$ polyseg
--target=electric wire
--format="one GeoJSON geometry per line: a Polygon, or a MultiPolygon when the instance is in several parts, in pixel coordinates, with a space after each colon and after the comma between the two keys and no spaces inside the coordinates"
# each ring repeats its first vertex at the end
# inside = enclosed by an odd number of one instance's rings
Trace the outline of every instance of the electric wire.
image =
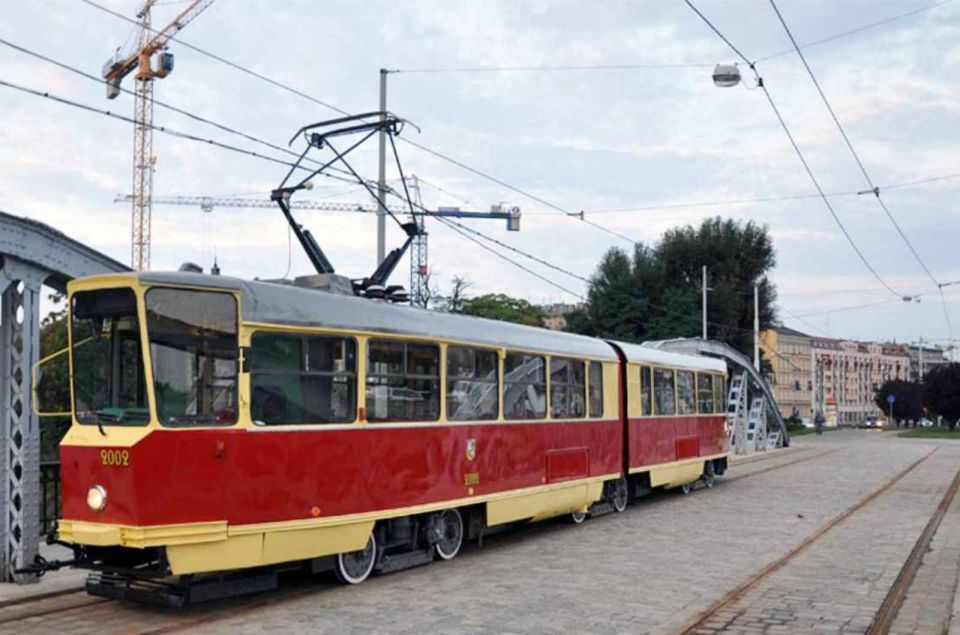
{"type": "MultiPolygon", "coordinates": [[[[629,242],[636,244],[635,240],[572,213],[533,194],[511,185],[497,178],[482,172],[450,157],[404,137],[400,137],[400,140],[432,155],[521,195],[565,214],[570,217],[576,217],[592,227],[629,242]]],[[[278,81],[244,67],[221,56],[209,52],[195,45],[190,44],[175,36],[170,36],[168,39],[205,56],[225,64],[239,71],[262,80],[274,86],[344,115],[352,115],[349,112],[278,81]]],[[[137,21],[102,5],[93,0],[80,0],[86,4],[130,23],[141,25],[137,21]]],[[[158,33],[155,29],[148,27],[151,32],[158,33]]]]}
{"type": "MultiPolygon", "coordinates": [[[[871,177],[851,141],[799,46],[793,34],[774,0],[769,0],[771,5],[802,63],[849,150],[876,200],[887,217],[893,225],[901,238],[929,278],[936,285],[940,284],[892,214],[883,200],[879,189],[871,177]]],[[[943,311],[949,332],[953,332],[952,326],[946,303],[941,293],[943,311]]]]}
{"type": "MultiPolygon", "coordinates": [[[[215,127],[220,130],[237,136],[292,156],[300,156],[289,149],[251,135],[160,100],[154,99],[154,104],[175,113],[180,114],[198,122],[215,127]]],[[[0,37],[0,44],[29,56],[100,84],[108,84],[105,80],[83,70],[12,42],[0,37]]],[[[340,181],[355,183],[355,179],[335,176],[324,173],[326,177],[340,181]]],[[[136,97],[136,92],[120,86],[117,88],[123,93],[136,97]]],[[[331,169],[341,173],[346,173],[341,168],[332,167],[331,169]]],[[[314,163],[319,163],[310,157],[308,160],[314,163]]]]}
{"type": "Polygon", "coordinates": [[[608,64],[574,65],[513,66],[488,66],[454,67],[415,68],[405,69],[390,69],[386,72],[394,74],[480,73],[505,72],[546,72],[569,71],[662,69],[695,68],[712,68],[714,64],[698,63],[668,63],[654,64],[608,64]]]}
{"type": "MultiPolygon", "coordinates": [[[[801,48],[806,49],[836,40],[851,35],[858,33],[902,19],[916,15],[944,5],[953,2],[953,0],[944,0],[904,13],[892,16],[888,18],[875,22],[866,24],[814,41],[802,44],[801,48]]],[[[788,55],[794,52],[793,47],[757,59],[756,62],[761,62],[776,58],[781,56],[788,55]]]]}
{"type": "Polygon", "coordinates": [[[437,220],[449,228],[472,242],[503,260],[548,284],[583,301],[584,297],[580,294],[573,291],[551,280],[505,255],[462,230],[446,218],[437,217],[437,220]]]}
{"type": "Polygon", "coordinates": [[[715,33],[746,63],[755,75],[758,85],[762,90],[770,106],[811,181],[814,185],[821,199],[840,229],[842,233],[863,264],[880,284],[892,294],[900,298],[904,298],[901,294],[884,280],[870,263],[855,242],[830,202],[818,180],[810,167],[766,86],[756,69],[754,64],[721,33],[705,15],[696,8],[690,0],[684,1],[707,25],[715,33]]]}

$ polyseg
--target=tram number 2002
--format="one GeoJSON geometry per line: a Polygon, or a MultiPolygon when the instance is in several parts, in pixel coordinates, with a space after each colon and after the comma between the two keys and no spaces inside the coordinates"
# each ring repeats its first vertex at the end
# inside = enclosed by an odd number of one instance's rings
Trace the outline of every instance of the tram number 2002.
{"type": "Polygon", "coordinates": [[[130,465],[130,454],[128,450],[109,450],[105,449],[100,451],[101,462],[103,466],[125,467],[130,465]]]}

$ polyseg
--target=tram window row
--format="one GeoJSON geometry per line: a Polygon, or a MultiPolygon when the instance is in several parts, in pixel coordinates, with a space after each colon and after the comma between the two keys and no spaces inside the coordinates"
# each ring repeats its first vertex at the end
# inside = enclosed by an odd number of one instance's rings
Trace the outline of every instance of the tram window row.
{"type": "MultiPolygon", "coordinates": [[[[604,414],[603,365],[598,361],[507,351],[503,357],[502,379],[498,350],[450,344],[446,348],[446,367],[441,375],[441,353],[439,345],[371,337],[367,342],[366,377],[363,399],[366,420],[374,423],[439,421],[442,382],[445,388],[446,418],[451,421],[497,421],[503,401],[503,417],[508,420],[541,420],[550,419],[602,418],[604,414]]],[[[355,421],[358,401],[357,342],[353,337],[257,332],[251,339],[252,418],[260,424],[350,423],[355,421]]]]}
{"type": "Polygon", "coordinates": [[[666,416],[704,414],[717,414],[725,412],[724,395],[724,378],[718,374],[645,366],[639,366],[637,370],[640,376],[639,382],[640,386],[641,416],[666,416]]]}

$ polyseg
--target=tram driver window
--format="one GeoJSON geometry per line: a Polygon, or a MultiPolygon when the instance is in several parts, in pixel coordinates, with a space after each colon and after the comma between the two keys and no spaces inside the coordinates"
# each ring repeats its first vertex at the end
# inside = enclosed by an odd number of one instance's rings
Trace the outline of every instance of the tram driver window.
{"type": "Polygon", "coordinates": [[[489,420],[498,418],[499,400],[498,353],[493,350],[485,350],[452,345],[447,347],[446,363],[447,367],[447,417],[451,420],[489,420]]]}
{"type": "Polygon", "coordinates": [[[356,409],[356,341],[350,338],[296,335],[258,332],[251,339],[251,385],[252,395],[251,416],[255,422],[265,424],[331,423],[354,422],[356,409]]]}
{"type": "Polygon", "coordinates": [[[509,352],[505,355],[504,366],[503,408],[505,419],[543,419],[546,415],[546,390],[545,359],[540,356],[509,352]]]}
{"type": "Polygon", "coordinates": [[[678,397],[678,414],[696,414],[697,410],[696,399],[695,374],[690,371],[678,371],[677,375],[678,397]]]}
{"type": "Polygon", "coordinates": [[[551,357],[550,362],[550,386],[551,418],[579,418],[585,416],[585,391],[584,362],[567,358],[551,357]]]}
{"type": "Polygon", "coordinates": [[[674,371],[666,369],[657,368],[653,370],[654,380],[655,415],[676,415],[674,376],[674,371]]]}
{"type": "Polygon", "coordinates": [[[366,390],[366,407],[368,420],[372,422],[421,421],[436,421],[439,417],[440,383],[439,347],[435,345],[389,340],[369,340],[368,347],[366,390]]]}

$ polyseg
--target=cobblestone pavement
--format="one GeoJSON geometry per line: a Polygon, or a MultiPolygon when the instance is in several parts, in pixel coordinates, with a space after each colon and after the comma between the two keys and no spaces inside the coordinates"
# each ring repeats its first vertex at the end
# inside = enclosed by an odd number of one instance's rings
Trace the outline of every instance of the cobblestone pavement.
{"type": "MultiPolygon", "coordinates": [[[[237,615],[217,613],[217,621],[195,625],[195,632],[287,633],[669,633],[688,626],[718,601],[776,561],[936,447],[936,452],[877,498],[821,536],[780,569],[761,580],[703,626],[707,632],[864,632],[960,465],[960,443],[900,439],[872,431],[848,431],[798,439],[796,451],[736,465],[712,490],[699,490],[688,496],[666,493],[644,499],[621,514],[594,519],[578,526],[551,521],[485,539],[482,549],[474,545],[454,560],[371,579],[358,587],[342,587],[322,578],[313,591],[270,604],[248,597],[226,605],[238,609],[237,615]]],[[[960,529],[960,508],[953,502],[908,593],[894,632],[943,633],[948,623],[957,576],[960,529]]],[[[21,621],[14,632],[133,632],[176,623],[184,626],[204,614],[195,609],[178,614],[114,603],[58,616],[54,630],[48,620],[21,621]]]]}

